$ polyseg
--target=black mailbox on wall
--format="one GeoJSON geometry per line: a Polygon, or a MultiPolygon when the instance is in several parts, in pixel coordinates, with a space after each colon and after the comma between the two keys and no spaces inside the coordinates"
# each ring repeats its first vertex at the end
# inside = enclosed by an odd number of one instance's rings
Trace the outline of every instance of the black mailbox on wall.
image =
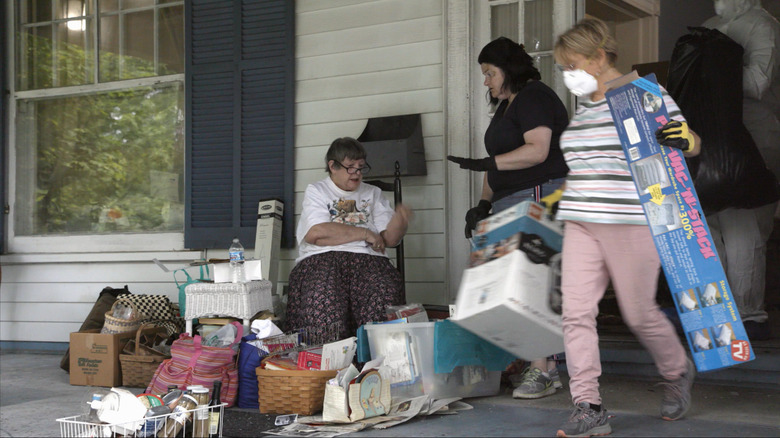
{"type": "Polygon", "coordinates": [[[396,173],[395,162],[399,163],[401,176],[427,175],[420,114],[381,117],[369,119],[366,127],[358,139],[365,147],[371,169],[370,178],[393,177],[396,173]]]}

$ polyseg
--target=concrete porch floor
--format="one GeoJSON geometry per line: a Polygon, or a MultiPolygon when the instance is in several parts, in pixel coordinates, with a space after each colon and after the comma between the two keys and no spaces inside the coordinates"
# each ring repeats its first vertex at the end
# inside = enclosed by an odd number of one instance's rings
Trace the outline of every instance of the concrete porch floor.
{"type": "MultiPolygon", "coordinates": [[[[663,389],[654,385],[658,379],[646,376],[626,376],[606,374],[601,379],[603,401],[612,416],[613,436],[780,436],[780,379],[776,378],[774,384],[745,382],[735,385],[704,377],[694,385],[692,407],[685,419],[675,422],[667,422],[660,419],[658,412],[663,389]]],[[[0,437],[60,436],[60,429],[56,419],[81,414],[80,406],[89,398],[90,387],[70,386],[68,373],[59,368],[60,354],[44,354],[17,352],[0,353],[0,437]]],[[[508,389],[496,396],[466,399],[475,409],[452,415],[417,418],[387,430],[366,430],[348,436],[554,436],[558,426],[567,419],[571,409],[566,374],[562,373],[564,388],[552,396],[537,400],[513,400],[508,389]]],[[[251,410],[232,408],[226,410],[223,431],[226,437],[243,437],[260,436],[273,425],[273,417],[251,410]]],[[[133,392],[140,393],[141,388],[130,388],[133,392]]]]}

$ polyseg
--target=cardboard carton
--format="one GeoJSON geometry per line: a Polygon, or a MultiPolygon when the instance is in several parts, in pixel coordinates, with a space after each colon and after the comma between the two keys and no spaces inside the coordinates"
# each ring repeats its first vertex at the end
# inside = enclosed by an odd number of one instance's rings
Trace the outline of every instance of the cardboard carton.
{"type": "Polygon", "coordinates": [[[558,224],[544,216],[544,208],[540,205],[527,200],[492,216],[478,224],[477,235],[474,239],[474,252],[484,251],[498,243],[512,241],[512,247],[497,257],[471,257],[479,261],[474,266],[464,271],[452,319],[458,325],[512,354],[524,359],[534,359],[563,352],[564,348],[560,312],[560,253],[562,245],[562,234],[558,224]]]}
{"type": "Polygon", "coordinates": [[[101,334],[99,329],[79,332],[70,333],[70,384],[81,386],[97,386],[110,387],[122,385],[122,379],[119,355],[128,341],[135,338],[136,332],[134,331],[116,334],[101,334]]]}
{"type": "Polygon", "coordinates": [[[284,212],[284,205],[282,201],[275,199],[259,201],[255,247],[255,259],[260,260],[263,278],[269,280],[272,284],[272,293],[274,293],[278,277],[279,254],[281,242],[282,224],[282,219],[284,212]]]}
{"type": "Polygon", "coordinates": [[[700,371],[713,370],[752,360],[755,356],[749,342],[736,305],[731,298],[731,290],[717,253],[690,174],[681,150],[659,146],[654,132],[670,120],[659,87],[653,74],[641,78],[634,72],[608,84],[611,89],[605,94],[655,243],[696,367],[700,371]]]}

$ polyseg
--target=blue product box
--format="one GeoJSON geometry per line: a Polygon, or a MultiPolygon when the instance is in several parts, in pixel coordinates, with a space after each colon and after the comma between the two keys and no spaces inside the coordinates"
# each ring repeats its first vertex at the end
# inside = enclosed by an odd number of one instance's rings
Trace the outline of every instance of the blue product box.
{"type": "Polygon", "coordinates": [[[653,74],[641,78],[634,72],[607,84],[612,86],[606,96],[656,247],[696,366],[699,371],[714,370],[753,360],[754,353],[748,339],[713,241],[682,152],[677,149],[659,146],[655,137],[654,132],[670,120],[660,89],[653,74]]]}
{"type": "Polygon", "coordinates": [[[495,259],[507,254],[516,249],[522,249],[532,257],[536,254],[540,257],[549,259],[552,254],[560,252],[562,247],[562,231],[560,227],[560,223],[552,220],[547,216],[543,205],[530,201],[524,201],[478,222],[472,242],[472,250],[470,260],[470,267],[474,267],[495,259]]]}

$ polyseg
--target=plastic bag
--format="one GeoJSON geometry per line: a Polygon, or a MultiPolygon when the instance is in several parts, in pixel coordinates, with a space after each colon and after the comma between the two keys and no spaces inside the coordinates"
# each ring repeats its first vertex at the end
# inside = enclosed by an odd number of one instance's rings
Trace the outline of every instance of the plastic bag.
{"type": "Polygon", "coordinates": [[[667,90],[680,108],[690,126],[702,139],[701,155],[687,159],[697,193],[705,213],[712,213],[728,208],[757,208],[780,199],[775,177],[768,169],[749,132],[743,124],[742,111],[742,66],[743,48],[718,30],[699,27],[689,27],[691,33],[678,39],[670,63],[667,90]]]}
{"type": "Polygon", "coordinates": [[[205,337],[202,345],[216,347],[224,347],[233,344],[237,334],[237,330],[235,326],[230,324],[226,324],[212,333],[206,338],[205,337]]]}

